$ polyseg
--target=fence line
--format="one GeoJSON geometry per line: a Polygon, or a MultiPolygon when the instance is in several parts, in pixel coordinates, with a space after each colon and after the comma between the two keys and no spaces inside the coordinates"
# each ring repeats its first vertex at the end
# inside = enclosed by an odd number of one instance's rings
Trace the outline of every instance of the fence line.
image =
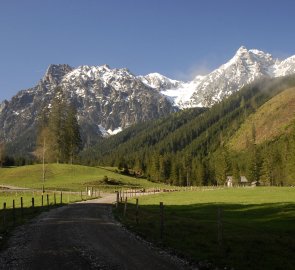
{"type": "MultiPolygon", "coordinates": [[[[6,232],[9,228],[21,223],[26,219],[30,218],[44,210],[49,210],[51,207],[60,206],[64,204],[63,198],[64,192],[58,192],[60,196],[59,201],[57,198],[57,192],[49,193],[46,193],[46,204],[44,204],[44,198],[45,194],[43,193],[36,194],[36,192],[32,192],[32,198],[29,194],[25,195],[28,191],[24,191],[20,192],[18,191],[13,194],[10,192],[4,194],[10,194],[7,198],[0,200],[3,202],[3,206],[0,205],[0,235],[6,232]]],[[[92,187],[92,191],[88,197],[88,191],[84,192],[68,192],[68,203],[81,200],[86,200],[92,198],[96,198],[96,191],[92,187]],[[70,200],[70,195],[73,197],[70,200]]],[[[100,191],[98,193],[100,196],[100,191]]]]}
{"type": "MultiPolygon", "coordinates": [[[[203,219],[197,221],[203,223],[207,223],[216,224],[216,240],[218,251],[221,257],[224,252],[225,246],[227,245],[225,229],[230,228],[226,225],[238,227],[245,230],[249,230],[249,233],[254,232],[268,235],[271,232],[266,232],[265,230],[261,229],[254,228],[250,226],[239,224],[232,222],[227,221],[224,214],[226,211],[221,206],[217,206],[216,211],[216,217],[211,220],[203,219]]],[[[145,212],[139,211],[139,196],[136,196],[135,200],[135,204],[127,205],[127,195],[124,203],[120,202],[117,203],[123,207],[123,214],[121,211],[124,220],[127,216],[127,211],[129,208],[132,213],[133,217],[137,226],[140,224],[139,216],[143,217],[144,213],[145,212]]],[[[161,244],[165,241],[165,221],[164,217],[165,215],[164,206],[164,202],[159,202],[159,214],[153,212],[153,220],[156,224],[158,219],[159,233],[159,238],[161,244]]],[[[270,234],[275,238],[277,243],[285,244],[283,240],[281,239],[280,235],[276,235],[270,234]]],[[[150,193],[154,193],[153,189],[150,193]]]]}

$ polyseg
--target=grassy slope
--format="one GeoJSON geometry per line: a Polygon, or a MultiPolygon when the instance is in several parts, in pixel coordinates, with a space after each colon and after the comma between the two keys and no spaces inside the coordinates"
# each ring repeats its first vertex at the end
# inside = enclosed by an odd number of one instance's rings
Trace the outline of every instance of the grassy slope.
{"type": "MultiPolygon", "coordinates": [[[[76,165],[58,164],[50,164],[46,166],[46,178],[45,187],[46,189],[83,190],[86,185],[94,185],[100,188],[106,188],[107,186],[98,182],[106,176],[110,179],[114,179],[118,181],[122,187],[128,187],[146,188],[158,185],[155,184],[143,179],[135,179],[135,178],[119,174],[106,169],[76,165]]],[[[42,184],[42,164],[37,165],[9,168],[0,168],[0,184],[33,188],[41,188],[42,184]]]]}
{"type": "Polygon", "coordinates": [[[270,140],[280,135],[289,131],[291,123],[295,120],[295,88],[289,88],[273,98],[267,102],[262,106],[254,113],[247,118],[240,128],[231,139],[229,143],[230,148],[237,151],[242,150],[246,148],[246,143],[248,137],[249,141],[252,137],[253,122],[255,123],[256,137],[256,143],[260,144],[268,140],[270,140]]]}
{"type": "Polygon", "coordinates": [[[139,218],[141,223],[137,226],[134,221],[135,211],[134,201],[128,207],[127,217],[122,219],[125,224],[150,241],[159,242],[159,201],[164,202],[165,214],[164,220],[165,224],[164,245],[172,248],[198,261],[208,261],[221,266],[232,266],[236,269],[294,269],[295,259],[293,255],[295,248],[295,229],[293,225],[295,220],[295,188],[242,188],[235,189],[209,190],[190,192],[169,193],[139,198],[140,208],[139,218]],[[220,251],[217,239],[217,211],[218,207],[222,208],[223,245],[220,251]]]}

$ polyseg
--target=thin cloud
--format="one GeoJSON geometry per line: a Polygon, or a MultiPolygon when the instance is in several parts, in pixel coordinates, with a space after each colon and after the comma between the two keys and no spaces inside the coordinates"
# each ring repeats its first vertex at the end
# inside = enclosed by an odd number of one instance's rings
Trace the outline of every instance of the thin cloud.
{"type": "Polygon", "coordinates": [[[197,76],[200,75],[204,75],[208,74],[213,70],[206,61],[202,61],[204,62],[198,63],[192,66],[186,71],[177,71],[175,72],[174,77],[179,80],[185,81],[189,81],[193,79],[197,76]]]}

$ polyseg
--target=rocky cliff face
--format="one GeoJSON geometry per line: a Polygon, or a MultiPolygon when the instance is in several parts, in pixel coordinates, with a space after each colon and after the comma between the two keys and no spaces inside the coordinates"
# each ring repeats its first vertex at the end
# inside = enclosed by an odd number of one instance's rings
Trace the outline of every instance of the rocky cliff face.
{"type": "Polygon", "coordinates": [[[160,92],[148,86],[126,69],[110,69],[107,65],[98,67],[82,66],[74,69],[67,65],[50,65],[45,75],[41,80],[36,87],[21,91],[9,101],[3,102],[0,107],[0,135],[1,139],[10,142],[18,139],[23,133],[35,131],[38,117],[44,108],[50,108],[53,97],[57,86],[61,87],[67,100],[75,104],[78,112],[78,119],[81,126],[81,131],[84,142],[90,144],[97,140],[97,136],[107,135],[106,130],[110,134],[117,131],[139,122],[157,118],[168,114],[177,110],[160,92]]]}

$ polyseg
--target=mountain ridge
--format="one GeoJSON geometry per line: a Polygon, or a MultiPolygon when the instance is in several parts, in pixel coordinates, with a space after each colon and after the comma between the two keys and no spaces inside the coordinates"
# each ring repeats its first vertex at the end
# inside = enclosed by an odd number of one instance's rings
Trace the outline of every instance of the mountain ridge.
{"type": "Polygon", "coordinates": [[[125,68],[111,68],[107,65],[97,66],[84,65],[74,68],[66,64],[50,65],[41,79],[36,86],[19,92],[9,101],[5,100],[0,105],[0,139],[9,142],[16,140],[22,133],[29,134],[28,130],[32,130],[36,127],[38,115],[45,109],[50,109],[55,87],[61,87],[67,99],[77,107],[79,124],[83,133],[82,137],[85,145],[91,145],[96,142],[98,137],[114,134],[133,124],[159,118],[182,109],[197,107],[210,107],[239,90],[245,85],[259,79],[277,77],[295,73],[295,55],[282,61],[276,60],[269,54],[255,49],[249,50],[242,46],[228,62],[206,75],[202,76],[196,76],[193,80],[186,82],[173,80],[158,73],[153,73],[143,76],[137,76],[125,68]]]}
{"type": "Polygon", "coordinates": [[[179,88],[169,89],[161,92],[171,97],[175,104],[177,106],[182,109],[192,107],[210,107],[224,98],[239,90],[244,86],[258,79],[265,77],[274,78],[289,75],[295,73],[295,56],[289,57],[281,61],[273,58],[271,54],[255,49],[248,50],[245,46],[241,46],[230,60],[206,75],[202,76],[196,76],[192,81],[186,82],[179,82],[179,88]]]}

